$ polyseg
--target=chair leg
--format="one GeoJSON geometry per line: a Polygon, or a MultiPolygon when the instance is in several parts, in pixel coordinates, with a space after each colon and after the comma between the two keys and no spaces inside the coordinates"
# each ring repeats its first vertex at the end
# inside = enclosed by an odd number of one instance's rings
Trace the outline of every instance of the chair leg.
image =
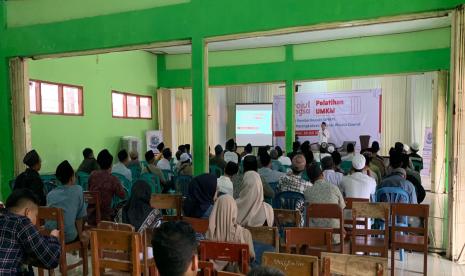
{"type": "Polygon", "coordinates": [[[394,276],[395,274],[395,255],[396,249],[394,245],[391,245],[391,276],[394,276]]]}
{"type": "Polygon", "coordinates": [[[88,252],[87,247],[82,247],[81,249],[83,265],[83,275],[86,276],[88,275],[88,252]]]}
{"type": "Polygon", "coordinates": [[[38,275],[40,276],[44,276],[44,270],[42,268],[38,268],[38,275]]]}
{"type": "Polygon", "coordinates": [[[424,265],[423,270],[424,272],[424,276],[427,276],[427,267],[428,253],[427,248],[425,252],[424,250],[424,265]]]}

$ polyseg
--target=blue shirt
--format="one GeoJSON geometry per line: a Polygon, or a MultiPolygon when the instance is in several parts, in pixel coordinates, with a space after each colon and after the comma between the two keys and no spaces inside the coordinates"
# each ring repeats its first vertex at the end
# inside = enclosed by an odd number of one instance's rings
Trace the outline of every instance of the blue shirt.
{"type": "Polygon", "coordinates": [[[417,200],[416,191],[414,185],[409,181],[404,178],[401,174],[394,172],[393,173],[381,181],[376,190],[379,190],[380,188],[389,187],[397,187],[401,188],[405,191],[406,191],[409,196],[409,202],[406,202],[412,204],[417,204],[417,200]]]}
{"type": "MultiPolygon", "coordinates": [[[[62,185],[52,190],[47,196],[47,206],[50,207],[60,208],[63,209],[64,221],[64,226],[65,242],[68,243],[74,241],[78,236],[77,227],[76,229],[75,221],[86,216],[86,210],[87,206],[84,202],[83,193],[82,187],[78,185],[62,185]]],[[[46,224],[46,229],[54,229],[57,227],[56,222],[52,221],[48,221],[46,224]]]]}

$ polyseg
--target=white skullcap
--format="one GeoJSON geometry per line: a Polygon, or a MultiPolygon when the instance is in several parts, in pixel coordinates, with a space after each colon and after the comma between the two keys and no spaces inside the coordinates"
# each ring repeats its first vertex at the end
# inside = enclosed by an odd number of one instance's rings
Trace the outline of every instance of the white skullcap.
{"type": "Polygon", "coordinates": [[[414,151],[419,151],[419,143],[415,142],[411,144],[411,149],[414,151]]]}
{"type": "Polygon", "coordinates": [[[407,144],[404,144],[404,151],[407,152],[411,149],[410,148],[407,144]]]}
{"type": "Polygon", "coordinates": [[[192,160],[191,159],[190,156],[186,153],[182,153],[184,154],[181,154],[180,158],[180,162],[182,163],[188,161],[192,160]]]}
{"type": "Polygon", "coordinates": [[[327,150],[329,153],[333,153],[335,149],[334,146],[330,145],[327,150]]]}
{"type": "Polygon", "coordinates": [[[353,168],[357,170],[361,170],[365,167],[366,163],[366,160],[364,156],[360,154],[355,154],[352,160],[352,164],[353,168]]]}

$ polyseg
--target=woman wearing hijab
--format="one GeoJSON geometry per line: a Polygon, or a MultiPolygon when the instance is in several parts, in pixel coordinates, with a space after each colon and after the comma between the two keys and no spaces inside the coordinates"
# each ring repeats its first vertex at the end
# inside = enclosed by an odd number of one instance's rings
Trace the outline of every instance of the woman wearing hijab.
{"type": "MultiPolygon", "coordinates": [[[[214,205],[209,218],[209,227],[206,236],[207,240],[225,242],[233,242],[237,243],[248,244],[251,258],[255,258],[254,247],[250,231],[240,226],[237,222],[238,209],[233,197],[229,195],[223,195],[218,198],[214,205]]],[[[215,269],[218,271],[224,270],[228,263],[223,261],[215,261],[215,269]]]]}
{"type": "Polygon", "coordinates": [[[204,174],[196,177],[192,180],[189,186],[188,194],[187,198],[184,203],[184,215],[189,217],[200,218],[209,218],[216,197],[217,189],[217,179],[215,175],[208,174],[204,174]]]}
{"type": "Polygon", "coordinates": [[[131,195],[128,201],[122,210],[122,222],[130,224],[135,227],[136,230],[141,233],[146,229],[152,229],[157,227],[161,224],[162,216],[159,210],[152,208],[150,204],[151,194],[151,189],[148,183],[142,180],[138,180],[133,184],[131,191],[131,195]]]}
{"type": "Polygon", "coordinates": [[[264,202],[263,186],[261,182],[261,179],[258,173],[254,171],[247,171],[244,176],[239,197],[236,201],[238,209],[238,223],[243,226],[256,227],[265,226],[273,226],[274,218],[273,208],[267,203],[264,202]]]}

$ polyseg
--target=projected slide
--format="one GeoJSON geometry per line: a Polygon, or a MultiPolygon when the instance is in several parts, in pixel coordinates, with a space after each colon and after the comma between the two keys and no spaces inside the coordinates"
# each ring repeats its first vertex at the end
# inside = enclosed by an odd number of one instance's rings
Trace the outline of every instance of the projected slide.
{"type": "Polygon", "coordinates": [[[272,104],[236,104],[236,141],[239,146],[244,146],[248,143],[250,143],[254,146],[261,146],[272,145],[272,104]]]}

